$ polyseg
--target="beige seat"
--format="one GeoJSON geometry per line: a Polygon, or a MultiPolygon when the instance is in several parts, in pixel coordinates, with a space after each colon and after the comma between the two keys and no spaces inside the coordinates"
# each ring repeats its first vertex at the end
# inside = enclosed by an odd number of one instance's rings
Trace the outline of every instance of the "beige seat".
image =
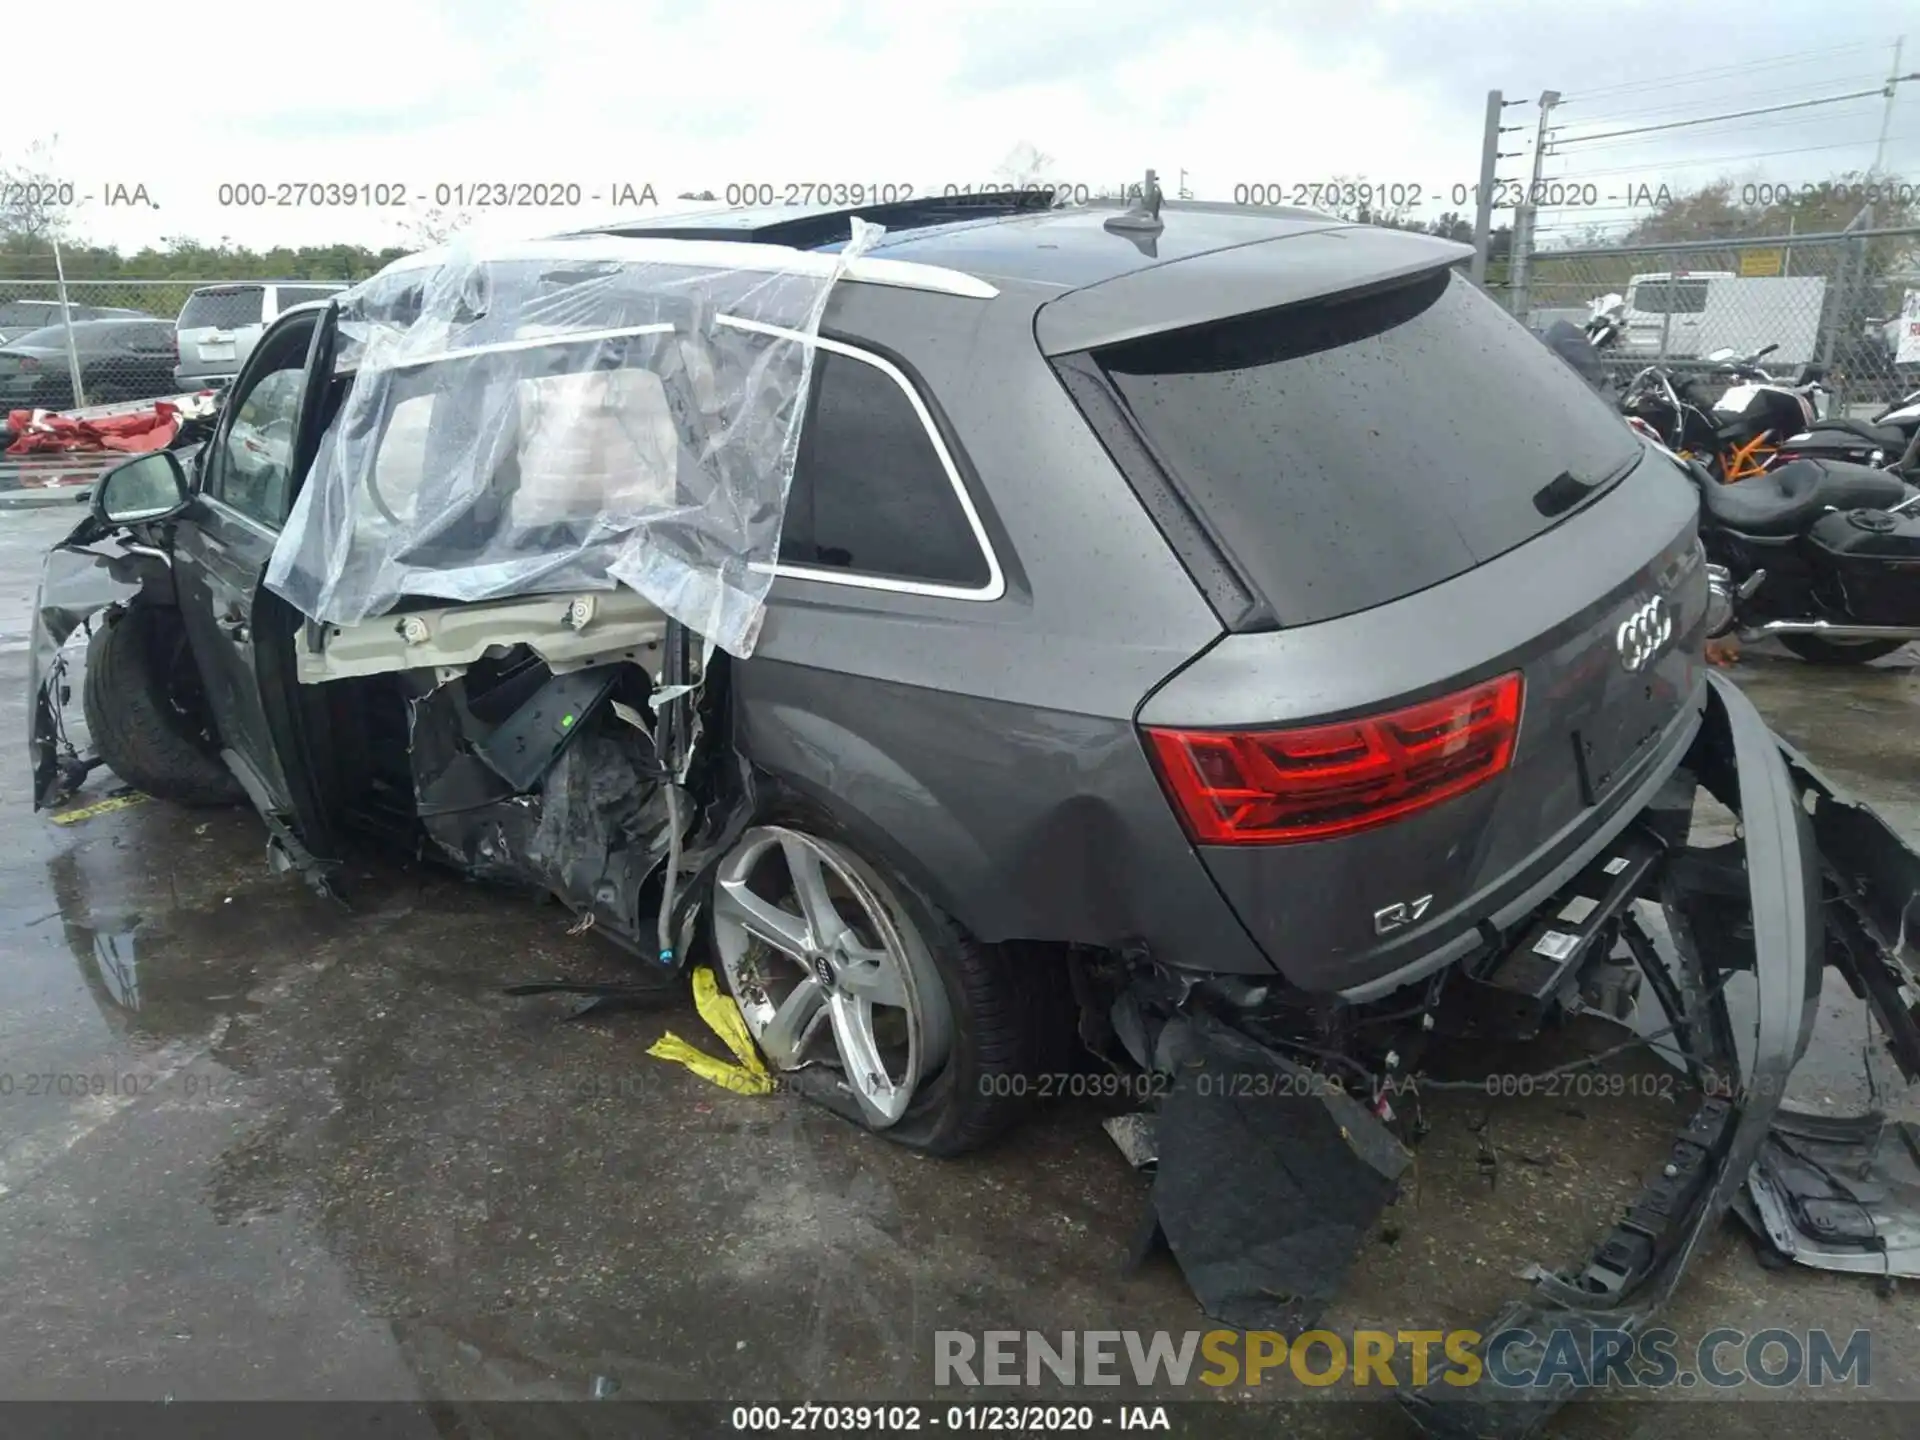
{"type": "MultiPolygon", "coordinates": [[[[624,368],[528,378],[516,384],[517,431],[512,438],[517,476],[507,508],[505,542],[512,549],[516,536],[558,525],[582,525],[607,516],[623,519],[672,511],[679,503],[677,480],[681,444],[662,374],[648,369],[624,368]]],[[[436,396],[429,392],[395,406],[374,461],[374,486],[403,534],[413,527],[436,396]]],[[[718,417],[723,406],[714,358],[701,338],[682,333],[656,352],[655,359],[703,417],[718,417]]],[[[364,540],[395,529],[369,496],[359,498],[356,525],[364,540]]],[[[526,327],[516,338],[537,336],[543,327],[526,327]]]]}
{"type": "Polygon", "coordinates": [[[679,441],[661,377],[648,369],[621,369],[528,379],[517,384],[520,423],[517,458],[520,479],[509,508],[510,527],[521,530],[593,520],[604,515],[629,517],[672,509],[676,502],[679,441]]]}

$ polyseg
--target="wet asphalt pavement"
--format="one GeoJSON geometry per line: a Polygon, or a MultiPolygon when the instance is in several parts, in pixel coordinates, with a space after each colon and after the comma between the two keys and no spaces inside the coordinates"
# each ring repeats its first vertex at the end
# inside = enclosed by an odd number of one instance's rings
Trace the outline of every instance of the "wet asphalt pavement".
{"type": "MultiPolygon", "coordinates": [[[[78,515],[64,510],[0,514],[0,1376],[4,1398],[407,1399],[931,1397],[934,1330],[1210,1329],[1169,1261],[1122,1273],[1145,1190],[1083,1105],[1056,1105],[991,1152],[952,1163],[916,1158],[786,1096],[737,1098],[644,1053],[664,1028],[719,1050],[677,993],[656,1006],[574,1020],[565,998],[505,999],[499,987],[528,979],[625,980],[630,964],[602,942],[568,934],[566,912],[430,869],[380,866],[359,876],[351,913],[268,871],[260,825],[248,811],[188,812],[150,801],[61,827],[31,813],[24,750],[28,616],[41,553],[78,515]]],[[[1441,1096],[1405,1192],[1361,1257],[1328,1327],[1438,1328],[1484,1321],[1532,1261],[1561,1265],[1584,1254],[1665,1147],[1683,1101],[1441,1096]]],[[[1908,653],[1847,674],[1751,655],[1733,672],[1781,731],[1920,842],[1920,672],[1908,653]]],[[[1732,1221],[1691,1270],[1668,1320],[1685,1338],[1716,1326],[1873,1329],[1874,1394],[1914,1395],[1920,1342],[1909,1297],[1854,1278],[1764,1270],[1732,1221]]],[[[1864,1102],[1861,1011],[1830,984],[1814,1049],[1796,1076],[1796,1097],[1838,1114],[1864,1102]]],[[[1556,1435],[1698,1434],[1683,1405],[1569,1413],[1556,1435]]],[[[1341,1404],[1291,1422],[1324,1433],[1410,1434],[1393,1406],[1341,1404]]],[[[1370,1392],[1292,1389],[1285,1396],[1339,1402],[1370,1392]]],[[[101,771],[78,804],[105,796],[114,782],[101,771]]]]}

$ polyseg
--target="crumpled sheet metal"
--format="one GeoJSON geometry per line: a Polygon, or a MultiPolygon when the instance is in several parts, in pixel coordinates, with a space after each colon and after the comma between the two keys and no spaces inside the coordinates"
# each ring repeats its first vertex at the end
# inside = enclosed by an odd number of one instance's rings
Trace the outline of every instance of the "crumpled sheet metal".
{"type": "MultiPolygon", "coordinates": [[[[62,647],[82,624],[110,604],[127,601],[139,592],[139,583],[114,575],[110,554],[55,546],[46,557],[31,624],[28,685],[29,705],[29,748],[37,809],[58,803],[84,762],[66,735],[60,691],[68,679],[67,659],[62,647]]],[[[74,535],[86,533],[90,527],[84,521],[74,535]]],[[[75,543],[73,535],[61,544],[75,543]]]]}
{"type": "Polygon", "coordinates": [[[691,245],[662,260],[660,242],[597,236],[447,250],[399,261],[341,297],[342,351],[355,376],[276,546],[265,583],[313,619],[346,624],[385,612],[407,595],[468,602],[552,591],[630,587],[731,655],[751,654],[776,553],[821,320],[833,283],[882,231],[855,219],[852,240],[834,257],[747,245],[734,269],[720,247],[691,245]]]}

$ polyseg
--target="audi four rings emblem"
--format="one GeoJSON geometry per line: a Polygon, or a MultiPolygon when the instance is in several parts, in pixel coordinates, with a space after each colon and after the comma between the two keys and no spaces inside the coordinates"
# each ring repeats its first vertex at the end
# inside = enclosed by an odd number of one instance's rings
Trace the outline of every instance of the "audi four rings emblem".
{"type": "Polygon", "coordinates": [[[1674,623],[1671,609],[1664,598],[1656,595],[1629,615],[1620,625],[1616,633],[1616,647],[1623,667],[1630,672],[1639,672],[1647,667],[1672,637],[1674,623]]]}

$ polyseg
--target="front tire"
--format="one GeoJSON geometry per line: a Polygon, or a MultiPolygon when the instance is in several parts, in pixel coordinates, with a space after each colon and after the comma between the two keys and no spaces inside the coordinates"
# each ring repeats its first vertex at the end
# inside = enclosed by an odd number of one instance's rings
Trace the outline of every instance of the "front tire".
{"type": "Polygon", "coordinates": [[[1045,957],[1017,957],[1005,947],[978,943],[904,880],[865,860],[844,843],[786,824],[750,828],[719,867],[713,884],[714,939],[723,979],[772,1067],[790,1075],[793,1087],[841,1115],[904,1146],[944,1156],[976,1149],[1001,1134],[1026,1108],[1035,1062],[1046,1045],[1044,991],[1065,978],[1045,957]]]}
{"type": "Polygon", "coordinates": [[[193,807],[227,806],[244,800],[244,792],[222,761],[199,716],[197,676],[176,613],[137,603],[122,610],[106,612],[89,643],[82,696],[84,713],[93,746],[110,770],[128,784],[152,796],[193,807]]]}
{"type": "Polygon", "coordinates": [[[1901,649],[1908,642],[1897,640],[1836,641],[1815,635],[1789,634],[1777,637],[1787,649],[1806,662],[1824,665],[1863,665],[1901,649]]]}

